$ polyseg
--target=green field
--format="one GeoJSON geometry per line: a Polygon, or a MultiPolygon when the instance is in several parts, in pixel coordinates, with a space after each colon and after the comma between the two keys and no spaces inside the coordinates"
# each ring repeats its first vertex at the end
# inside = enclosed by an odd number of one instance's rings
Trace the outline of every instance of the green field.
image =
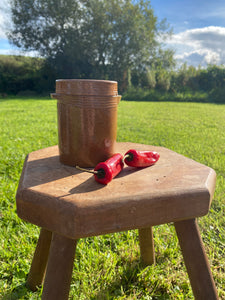
{"type": "MultiPolygon", "coordinates": [[[[199,224],[204,243],[220,298],[225,300],[225,208],[224,204],[225,194],[225,105],[190,103],[158,102],[135,102],[121,101],[118,108],[118,141],[129,141],[168,147],[173,150],[211,167],[217,172],[217,183],[213,201],[209,214],[199,219],[199,224]]],[[[154,227],[154,235],[156,258],[156,265],[144,267],[139,260],[140,256],[137,231],[131,231],[80,240],[77,249],[70,294],[70,299],[103,299],[193,299],[192,293],[173,225],[169,224],[154,227]]],[[[57,144],[57,132],[56,101],[48,99],[9,99],[0,100],[0,225],[0,299],[40,299],[41,287],[35,294],[26,289],[25,282],[40,230],[36,226],[24,222],[18,218],[16,214],[15,195],[26,154],[35,150],[57,144]]]]}

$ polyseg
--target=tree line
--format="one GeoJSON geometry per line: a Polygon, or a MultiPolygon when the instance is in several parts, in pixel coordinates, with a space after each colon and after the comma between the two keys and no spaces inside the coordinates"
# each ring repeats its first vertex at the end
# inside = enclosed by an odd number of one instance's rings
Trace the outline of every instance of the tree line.
{"type": "Polygon", "coordinates": [[[153,69],[148,71],[143,78],[142,82],[133,81],[131,80],[130,84],[125,92],[123,96],[128,100],[158,101],[181,101],[204,102],[225,103],[225,65],[208,65],[207,68],[189,66],[185,63],[178,68],[170,70],[169,71],[161,68],[157,70],[153,69]]]}
{"type": "MultiPolygon", "coordinates": [[[[225,103],[225,66],[210,65],[206,68],[197,68],[183,64],[180,68],[176,69],[167,70],[161,67],[157,69],[149,69],[138,76],[135,72],[131,73],[128,69],[126,89],[121,92],[127,100],[143,100],[147,101],[156,100],[196,101],[206,102],[218,102],[225,103]]],[[[12,56],[0,55],[0,95],[32,94],[38,94],[47,95],[55,90],[55,81],[57,78],[54,69],[47,65],[45,59],[31,57],[19,56],[12,56]]]]}
{"type": "Polygon", "coordinates": [[[218,93],[217,98],[223,94],[224,70],[223,66],[209,66],[205,69],[190,67],[184,64],[177,70],[173,51],[165,47],[164,42],[172,35],[172,30],[165,20],[159,21],[152,8],[150,0],[33,0],[10,0],[12,21],[7,34],[10,42],[25,51],[36,51],[40,58],[32,58],[0,56],[0,93],[17,93],[23,91],[33,91],[39,93],[54,91],[55,79],[60,78],[69,78],[106,79],[118,81],[119,91],[130,98],[135,95],[135,91],[142,91],[143,99],[147,99],[154,90],[155,95],[176,95],[186,92],[192,93],[200,92],[213,94],[218,93]]]}

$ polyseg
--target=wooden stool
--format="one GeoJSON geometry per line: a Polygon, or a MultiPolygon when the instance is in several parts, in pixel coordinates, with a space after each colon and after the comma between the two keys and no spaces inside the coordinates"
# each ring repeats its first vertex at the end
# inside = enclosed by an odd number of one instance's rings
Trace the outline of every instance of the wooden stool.
{"type": "Polygon", "coordinates": [[[215,187],[216,175],[212,169],[165,148],[131,143],[118,143],[117,152],[124,154],[128,149],[147,150],[154,150],[160,153],[160,159],[154,166],[141,169],[137,169],[125,166],[124,170],[106,186],[96,183],[92,174],[79,171],[75,168],[64,165],[59,162],[58,147],[54,146],[33,152],[27,156],[17,193],[17,210],[19,217],[42,228],[28,278],[27,284],[33,290],[41,284],[47,267],[42,296],[42,300],[61,300],[68,299],[73,264],[76,246],[76,239],[133,229],[139,229],[140,248],[142,260],[147,264],[152,264],[154,260],[154,249],[152,235],[152,226],[172,222],[174,223],[195,298],[205,300],[218,299],[217,293],[196,221],[196,217],[201,217],[208,213],[215,187]]]}

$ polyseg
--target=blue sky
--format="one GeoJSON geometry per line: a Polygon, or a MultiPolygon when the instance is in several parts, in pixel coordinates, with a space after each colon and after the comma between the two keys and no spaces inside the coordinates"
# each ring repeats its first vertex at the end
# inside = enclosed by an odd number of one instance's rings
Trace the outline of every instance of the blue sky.
{"type": "Polygon", "coordinates": [[[174,33],[178,33],[187,30],[187,29],[200,28],[211,26],[225,26],[225,19],[224,21],[225,14],[225,4],[224,0],[217,0],[213,1],[205,0],[184,0],[180,1],[176,0],[152,0],[151,3],[156,15],[159,19],[166,18],[169,23],[171,24],[174,29],[174,33]]]}
{"type": "Polygon", "coordinates": [[[159,20],[166,18],[168,23],[170,24],[173,29],[174,34],[171,39],[172,40],[167,41],[167,46],[175,50],[175,56],[179,63],[185,62],[189,65],[199,66],[200,65],[204,67],[210,63],[219,64],[225,64],[225,0],[185,0],[181,1],[175,0],[153,0],[151,1],[155,14],[159,20]]]}
{"type": "MultiPolygon", "coordinates": [[[[205,66],[210,63],[221,64],[225,64],[225,0],[179,0],[152,0],[151,4],[159,21],[165,18],[172,28],[174,33],[171,39],[167,41],[166,46],[170,48],[174,49],[176,58],[179,63],[185,62],[189,65],[193,65],[197,67],[198,65],[205,66]]],[[[9,18],[6,13],[9,0],[1,0],[0,9],[0,54],[12,54],[17,53],[15,48],[8,44],[4,31],[7,26],[7,20],[9,23],[9,18]]]]}

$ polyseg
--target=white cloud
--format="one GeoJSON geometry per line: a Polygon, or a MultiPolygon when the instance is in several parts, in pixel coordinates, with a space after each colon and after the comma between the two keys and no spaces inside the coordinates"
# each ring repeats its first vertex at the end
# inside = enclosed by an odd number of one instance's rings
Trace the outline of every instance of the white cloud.
{"type": "Polygon", "coordinates": [[[185,61],[189,64],[196,66],[200,64],[204,66],[208,64],[225,64],[225,27],[209,26],[210,27],[199,28],[187,30],[183,32],[176,34],[172,36],[171,40],[168,41],[169,46],[171,46],[175,49],[176,53],[176,58],[180,61],[185,61]]]}
{"type": "Polygon", "coordinates": [[[5,33],[7,29],[7,27],[10,22],[10,18],[9,7],[10,7],[9,2],[8,0],[1,0],[0,7],[0,37],[1,39],[5,39],[6,38],[6,34],[5,33]]]}
{"type": "Polygon", "coordinates": [[[185,62],[189,65],[197,66],[201,65],[202,66],[207,66],[207,64],[221,64],[221,58],[219,54],[213,51],[212,51],[205,49],[198,49],[200,50],[196,50],[188,52],[184,52],[183,54],[179,54],[175,55],[175,57],[179,63],[185,62]]]}
{"type": "Polygon", "coordinates": [[[4,27],[4,20],[5,20],[3,15],[1,13],[0,15],[0,38],[2,38],[2,39],[6,38],[4,27]]]}

